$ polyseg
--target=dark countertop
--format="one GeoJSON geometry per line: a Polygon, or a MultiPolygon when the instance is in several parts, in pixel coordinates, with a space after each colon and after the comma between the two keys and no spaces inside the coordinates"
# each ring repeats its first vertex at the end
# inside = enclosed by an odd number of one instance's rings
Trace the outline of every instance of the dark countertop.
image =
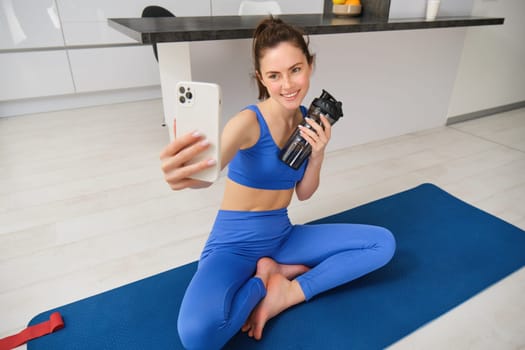
{"type": "MultiPolygon", "coordinates": [[[[143,44],[149,44],[159,42],[170,42],[193,41],[251,38],[254,30],[258,23],[267,16],[203,16],[197,17],[135,18],[112,18],[107,20],[110,26],[143,44]]],[[[399,19],[383,19],[360,17],[336,17],[332,15],[314,14],[298,14],[296,15],[279,15],[285,22],[293,24],[304,29],[305,33],[310,35],[361,32],[386,31],[423,29],[438,28],[495,25],[503,24],[505,18],[465,17],[440,17],[432,21],[427,21],[423,18],[399,19]]]]}

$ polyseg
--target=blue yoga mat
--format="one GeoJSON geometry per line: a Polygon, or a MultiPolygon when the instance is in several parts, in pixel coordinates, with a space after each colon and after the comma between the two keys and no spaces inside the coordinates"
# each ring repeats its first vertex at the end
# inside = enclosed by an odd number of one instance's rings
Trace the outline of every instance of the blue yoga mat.
{"type": "MultiPolygon", "coordinates": [[[[424,184],[417,187],[314,222],[318,223],[347,222],[379,225],[389,228],[395,235],[397,242],[396,255],[388,265],[366,276],[318,296],[309,302],[293,307],[267,323],[262,341],[256,342],[240,332],[227,344],[226,349],[244,350],[251,349],[324,349],[380,349],[391,344],[525,265],[525,232],[452,196],[434,185],[424,184]]],[[[31,341],[28,345],[28,350],[93,349],[182,349],[177,333],[177,314],[184,291],[196,268],[196,262],[39,314],[31,320],[30,325],[46,320],[51,312],[58,311],[64,316],[65,328],[53,334],[31,341]]]]}

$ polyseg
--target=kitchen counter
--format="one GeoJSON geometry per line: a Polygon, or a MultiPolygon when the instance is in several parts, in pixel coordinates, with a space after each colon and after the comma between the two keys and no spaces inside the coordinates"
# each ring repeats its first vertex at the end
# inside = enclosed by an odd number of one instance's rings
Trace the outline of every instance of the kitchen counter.
{"type": "MultiPolygon", "coordinates": [[[[112,18],[108,20],[111,27],[144,44],[167,42],[176,42],[251,38],[254,28],[265,16],[203,16],[199,17],[140,18],[112,18]]],[[[311,35],[362,32],[408,30],[440,28],[497,25],[503,24],[505,18],[465,17],[439,17],[435,20],[429,21],[422,18],[400,19],[387,19],[360,17],[340,17],[331,15],[315,14],[296,14],[291,15],[278,15],[286,22],[304,28],[305,33],[311,35]]]]}

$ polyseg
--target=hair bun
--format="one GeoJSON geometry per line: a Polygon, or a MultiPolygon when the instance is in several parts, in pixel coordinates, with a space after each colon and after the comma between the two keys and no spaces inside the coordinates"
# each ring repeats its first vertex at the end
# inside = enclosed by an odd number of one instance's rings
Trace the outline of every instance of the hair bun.
{"type": "Polygon", "coordinates": [[[257,38],[261,33],[270,28],[275,28],[276,26],[283,25],[284,23],[281,19],[274,17],[271,15],[263,20],[258,24],[254,33],[254,38],[257,38]]]}

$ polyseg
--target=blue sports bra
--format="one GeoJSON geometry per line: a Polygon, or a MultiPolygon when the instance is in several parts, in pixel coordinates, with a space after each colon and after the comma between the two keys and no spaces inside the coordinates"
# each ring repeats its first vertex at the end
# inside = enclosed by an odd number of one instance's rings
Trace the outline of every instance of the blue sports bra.
{"type": "MultiPolygon", "coordinates": [[[[297,170],[290,167],[279,159],[280,149],[273,139],[265,120],[259,109],[256,105],[251,105],[245,108],[255,112],[260,128],[260,135],[258,140],[254,145],[249,148],[239,150],[229,164],[228,174],[228,178],[235,182],[245,186],[261,189],[276,190],[284,190],[294,188],[296,183],[302,179],[307,165],[307,161],[297,170]]],[[[301,105],[301,111],[304,117],[307,111],[305,107],[301,105]]]]}

